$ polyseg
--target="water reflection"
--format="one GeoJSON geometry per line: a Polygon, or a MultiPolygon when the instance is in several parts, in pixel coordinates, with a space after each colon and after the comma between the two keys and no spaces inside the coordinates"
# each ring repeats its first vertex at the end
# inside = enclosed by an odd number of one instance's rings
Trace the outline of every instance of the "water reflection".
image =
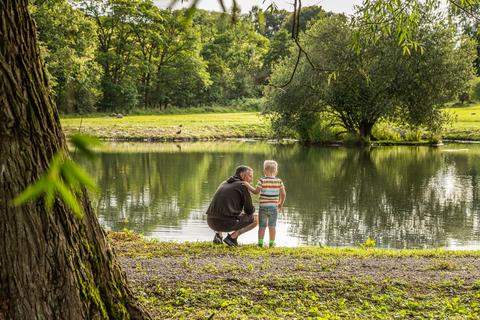
{"type": "MultiPolygon", "coordinates": [[[[97,162],[85,164],[98,183],[102,191],[94,201],[102,225],[115,230],[129,228],[149,236],[167,240],[210,240],[212,234],[205,223],[204,212],[219,183],[229,175],[238,164],[247,164],[255,169],[255,178],[260,177],[263,160],[273,158],[279,162],[281,177],[288,189],[286,208],[279,221],[278,244],[291,246],[302,245],[357,246],[370,236],[382,247],[403,248],[429,247],[480,248],[478,180],[480,145],[449,145],[439,148],[417,147],[389,147],[361,149],[307,147],[296,144],[281,145],[262,142],[212,142],[207,143],[159,144],[124,144],[110,145],[100,153],[97,162]]],[[[255,231],[244,237],[243,242],[255,242],[255,231]]]]}

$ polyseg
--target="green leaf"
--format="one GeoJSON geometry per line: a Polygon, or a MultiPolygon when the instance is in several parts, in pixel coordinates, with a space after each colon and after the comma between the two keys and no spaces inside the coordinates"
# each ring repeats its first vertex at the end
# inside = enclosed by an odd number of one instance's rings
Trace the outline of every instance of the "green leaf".
{"type": "Polygon", "coordinates": [[[53,205],[55,198],[55,191],[54,182],[50,180],[48,181],[47,182],[47,188],[45,192],[45,204],[48,209],[50,209],[54,206],[53,205]]]}
{"type": "Polygon", "coordinates": [[[62,167],[62,176],[70,188],[75,191],[80,191],[81,187],[81,185],[77,178],[70,167],[72,165],[68,164],[73,160],[68,160],[62,167]]]}
{"type": "MultiPolygon", "coordinates": [[[[80,219],[83,215],[82,209],[75,195],[75,191],[79,191],[82,186],[94,191],[98,190],[96,185],[92,178],[79,166],[72,160],[68,159],[62,151],[55,154],[50,162],[49,168],[43,177],[32,185],[26,188],[19,196],[14,199],[13,204],[18,205],[30,200],[39,197],[43,192],[45,195],[45,204],[47,209],[51,209],[54,203],[57,192],[60,198],[74,213],[80,219]]],[[[88,145],[87,140],[82,137],[76,136],[77,145],[84,146],[88,145]]]]}
{"type": "Polygon", "coordinates": [[[48,183],[46,178],[42,178],[36,182],[32,185],[28,186],[24,191],[13,200],[13,204],[16,206],[26,203],[28,201],[38,197],[47,190],[48,186],[48,183]]]}
{"type": "Polygon", "coordinates": [[[71,137],[70,141],[79,152],[89,158],[92,159],[95,157],[95,153],[92,148],[92,147],[101,145],[101,142],[96,138],[91,136],[80,134],[76,134],[71,137]]]}
{"type": "Polygon", "coordinates": [[[60,181],[56,181],[55,184],[55,189],[59,194],[60,197],[64,203],[66,205],[71,209],[78,218],[82,218],[83,216],[83,212],[79,203],[76,197],[75,196],[68,188],[64,183],[60,181]]]}
{"type": "Polygon", "coordinates": [[[258,22],[259,26],[259,30],[262,32],[266,31],[265,30],[266,24],[266,19],[264,14],[262,10],[259,10],[257,14],[258,22]]]}
{"type": "Polygon", "coordinates": [[[332,72],[328,74],[327,79],[327,84],[330,85],[333,78],[334,82],[337,78],[337,74],[336,72],[332,72]]]}
{"type": "Polygon", "coordinates": [[[190,7],[186,10],[182,20],[181,23],[185,26],[189,25],[192,22],[194,14],[195,14],[198,1],[199,0],[194,0],[190,7]]]}
{"type": "Polygon", "coordinates": [[[63,163],[65,159],[65,155],[61,152],[57,152],[53,157],[51,161],[50,160],[49,168],[47,172],[48,179],[50,179],[54,180],[58,178],[61,171],[61,168],[63,163]]]}
{"type": "Polygon", "coordinates": [[[406,35],[405,32],[400,32],[398,39],[398,44],[400,45],[402,44],[404,40],[406,35]]]}
{"type": "Polygon", "coordinates": [[[77,164],[73,161],[69,160],[65,162],[64,166],[65,172],[68,172],[68,175],[72,176],[76,182],[80,185],[87,187],[89,190],[94,191],[98,191],[98,188],[96,184],[92,178],[77,164]]]}

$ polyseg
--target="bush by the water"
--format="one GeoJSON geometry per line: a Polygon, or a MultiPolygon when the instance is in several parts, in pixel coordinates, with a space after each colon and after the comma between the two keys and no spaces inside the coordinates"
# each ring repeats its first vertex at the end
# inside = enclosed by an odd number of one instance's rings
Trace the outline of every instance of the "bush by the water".
{"type": "Polygon", "coordinates": [[[314,143],[326,143],[333,142],[338,139],[339,134],[344,130],[340,127],[333,121],[335,119],[330,119],[323,117],[318,117],[318,119],[310,126],[305,130],[305,136],[301,137],[302,140],[307,141],[314,143]]]}

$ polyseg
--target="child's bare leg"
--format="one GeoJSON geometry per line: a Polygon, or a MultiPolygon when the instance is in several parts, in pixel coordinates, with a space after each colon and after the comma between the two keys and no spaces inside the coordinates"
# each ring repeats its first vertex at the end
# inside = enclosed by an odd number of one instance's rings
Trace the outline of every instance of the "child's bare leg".
{"type": "Polygon", "coordinates": [[[258,234],[258,238],[259,240],[263,240],[264,238],[266,227],[259,227],[258,234]]]}
{"type": "Polygon", "coordinates": [[[269,228],[269,240],[272,241],[270,242],[275,241],[276,233],[276,226],[271,226],[267,227],[269,228]]]}

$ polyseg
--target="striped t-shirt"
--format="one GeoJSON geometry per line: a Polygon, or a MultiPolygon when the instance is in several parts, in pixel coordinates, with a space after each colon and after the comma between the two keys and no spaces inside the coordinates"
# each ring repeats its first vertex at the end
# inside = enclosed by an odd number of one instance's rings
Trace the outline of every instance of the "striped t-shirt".
{"type": "Polygon", "coordinates": [[[284,186],[282,180],[278,178],[274,177],[262,177],[258,182],[256,188],[261,188],[259,200],[259,205],[262,207],[269,206],[274,207],[278,206],[279,200],[280,191],[284,186]]]}

